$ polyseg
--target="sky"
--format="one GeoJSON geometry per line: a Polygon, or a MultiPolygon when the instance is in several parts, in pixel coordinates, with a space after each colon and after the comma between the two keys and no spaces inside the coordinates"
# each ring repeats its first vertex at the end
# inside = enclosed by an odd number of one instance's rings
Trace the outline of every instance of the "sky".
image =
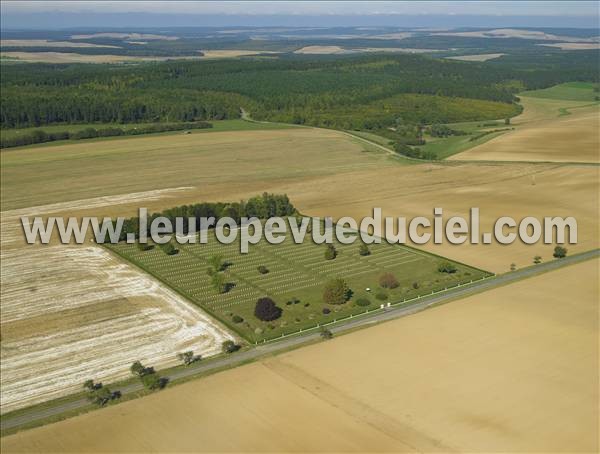
{"type": "Polygon", "coordinates": [[[457,26],[470,25],[474,17],[487,17],[489,21],[510,24],[512,19],[516,26],[527,25],[523,18],[530,18],[531,26],[577,26],[598,27],[599,14],[599,3],[595,1],[373,1],[135,1],[25,1],[1,0],[2,28],[30,28],[43,27],[45,23],[52,28],[68,27],[111,26],[120,27],[132,22],[138,27],[149,26],[171,26],[196,24],[200,26],[228,25],[292,25],[294,16],[298,21],[298,25],[304,26],[313,24],[321,26],[328,20],[331,26],[342,25],[390,25],[394,18],[409,17],[420,17],[420,26],[428,26],[426,17],[431,17],[431,25],[439,25],[440,18],[445,18],[449,24],[457,26]],[[217,24],[211,18],[219,17],[217,24]],[[137,21],[132,17],[139,15],[137,21]]]}

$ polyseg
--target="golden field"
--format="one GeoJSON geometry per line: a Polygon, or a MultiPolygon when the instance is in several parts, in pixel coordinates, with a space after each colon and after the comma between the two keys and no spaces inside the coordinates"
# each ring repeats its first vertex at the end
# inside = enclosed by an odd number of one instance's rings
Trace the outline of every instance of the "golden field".
{"type": "MultiPolygon", "coordinates": [[[[567,245],[571,253],[598,248],[597,221],[599,214],[600,169],[596,166],[576,165],[512,163],[430,163],[403,165],[384,152],[338,132],[300,127],[292,130],[247,131],[136,138],[15,150],[2,153],[2,171],[3,207],[34,206],[96,195],[113,195],[127,198],[127,194],[156,189],[180,188],[176,198],[160,198],[143,203],[151,210],[200,201],[234,201],[267,191],[287,194],[302,213],[306,215],[361,218],[372,214],[373,207],[381,207],[385,216],[432,216],[434,207],[443,207],[446,220],[453,215],[468,216],[470,207],[479,207],[481,214],[481,232],[491,231],[493,223],[499,216],[511,216],[518,220],[526,216],[574,216],[578,222],[578,245],[567,245]],[[131,168],[144,168],[131,177],[131,168]]],[[[545,261],[551,259],[552,245],[539,244],[530,246],[517,242],[510,245],[425,245],[429,251],[495,272],[506,272],[513,262],[519,267],[531,264],[534,256],[540,254],[545,261]]],[[[77,210],[76,214],[99,215],[133,215],[141,202],[134,200],[114,206],[77,210]]]]}
{"type": "MultiPolygon", "coordinates": [[[[245,167],[248,181],[258,184],[266,176],[279,178],[323,173],[317,162],[312,168],[295,159],[273,161],[273,149],[283,146],[298,156],[309,156],[314,161],[324,151],[329,152],[321,161],[332,172],[347,168],[346,155],[360,154],[363,148],[346,139],[309,129],[288,136],[268,131],[264,134],[240,133],[221,133],[144,137],[137,141],[110,141],[2,152],[1,273],[1,309],[2,413],[79,391],[86,379],[109,382],[128,377],[130,364],[137,359],[160,368],[177,364],[176,353],[190,349],[205,357],[220,352],[221,342],[232,337],[221,325],[172,291],[140,271],[93,244],[62,246],[55,235],[53,246],[26,246],[20,224],[20,216],[99,216],[132,215],[139,206],[172,206],[182,203],[180,197],[189,193],[193,186],[183,186],[137,191],[179,182],[186,178],[201,187],[210,187],[213,181],[229,182],[231,192],[245,167]],[[220,174],[228,163],[232,170],[228,177],[220,174]],[[144,166],[144,172],[131,172],[137,166],[144,166]]],[[[362,160],[376,164],[382,157],[362,160]]]]}
{"type": "Polygon", "coordinates": [[[537,109],[541,118],[537,121],[534,113],[527,112],[527,116],[517,117],[516,122],[523,122],[529,120],[525,125],[466,151],[452,156],[451,160],[469,161],[474,160],[511,161],[539,161],[600,163],[600,109],[596,106],[572,109],[571,114],[549,119],[544,118],[543,111],[551,106],[557,107],[564,105],[565,101],[555,101],[545,102],[537,109]]]}
{"type": "MultiPolygon", "coordinates": [[[[82,342],[75,352],[60,341],[60,330],[91,328],[107,335],[119,321],[130,320],[129,330],[137,330],[151,319],[144,315],[151,310],[155,321],[161,318],[174,321],[180,304],[188,305],[159,285],[151,296],[146,289],[158,284],[151,280],[145,286],[131,285],[129,294],[120,282],[144,282],[145,276],[114,257],[100,258],[98,249],[89,245],[87,258],[73,262],[76,269],[58,261],[52,249],[25,251],[17,220],[23,215],[99,216],[134,215],[138,206],[147,206],[150,211],[199,201],[235,201],[265,192],[286,193],[301,212],[308,215],[359,218],[370,215],[373,207],[381,207],[385,216],[432,216],[433,207],[443,207],[446,220],[453,215],[467,216],[471,207],[481,208],[481,231],[489,231],[495,218],[506,215],[519,219],[525,216],[575,216],[579,224],[579,244],[567,246],[570,254],[598,247],[597,223],[599,216],[599,167],[583,165],[456,162],[403,165],[383,150],[341,132],[307,128],[278,130],[238,131],[164,135],[40,146],[1,152],[2,228],[3,271],[2,282],[3,333],[2,363],[17,365],[12,378],[2,380],[17,385],[19,374],[28,375],[29,365],[11,348],[20,345],[20,351],[50,359],[49,351],[61,352],[60,361],[44,367],[52,377],[39,379],[52,386],[24,398],[19,402],[13,401],[4,410],[76,389],[76,384],[55,380],[56,364],[75,358],[89,357],[90,344],[82,342]],[[35,270],[48,270],[29,286],[21,280],[23,265],[35,270]],[[16,314],[25,314],[31,305],[43,311],[19,321],[7,318],[6,307],[16,314]],[[49,283],[61,275],[70,291],[59,295],[49,283]],[[79,281],[88,282],[90,298],[83,298],[74,288],[79,281]],[[119,308],[108,318],[103,306],[119,308]],[[102,266],[115,272],[102,272],[102,266]],[[50,334],[54,343],[46,344],[50,334]],[[129,295],[121,300],[119,292],[129,295]]],[[[185,324],[159,323],[146,340],[139,335],[124,357],[101,343],[104,359],[88,369],[85,362],[78,365],[77,380],[110,360],[121,369],[105,377],[122,376],[133,355],[166,364],[174,360],[173,353],[189,344],[213,353],[223,333],[204,335],[209,325],[196,310],[185,324]],[[164,331],[185,341],[170,343],[165,351],[153,349],[164,331]]],[[[530,265],[535,254],[551,261],[552,245],[426,245],[426,250],[495,272],[507,272],[512,262],[519,267],[530,265]]],[[[518,121],[535,123],[536,115],[545,118],[556,109],[544,100],[536,110],[528,108],[518,121]]],[[[77,248],[65,248],[60,253],[78,255],[77,248]]]]}
{"type": "Polygon", "coordinates": [[[168,389],[163,392],[1,439],[2,452],[184,452],[286,451],[505,452],[596,452],[598,448],[598,275],[600,262],[596,259],[558,270],[367,329],[168,389]]]}
{"type": "Polygon", "coordinates": [[[478,62],[485,61],[501,57],[506,54],[502,53],[490,53],[488,54],[473,54],[469,55],[457,56],[447,57],[447,59],[457,60],[464,61],[476,61],[478,62]]]}
{"type": "Polygon", "coordinates": [[[63,48],[67,47],[80,48],[119,48],[118,46],[108,45],[102,45],[82,42],[62,41],[49,41],[45,39],[6,39],[1,41],[3,47],[40,47],[57,48],[55,47],[63,48]]]}
{"type": "MultiPolygon", "coordinates": [[[[445,220],[457,214],[468,219],[470,207],[480,207],[481,232],[492,232],[494,222],[501,216],[510,216],[518,221],[527,215],[541,219],[546,216],[574,216],[578,222],[578,244],[566,246],[573,253],[597,248],[600,244],[597,232],[600,213],[600,168],[593,166],[567,166],[552,164],[458,163],[454,165],[440,164],[424,164],[412,166],[401,166],[352,172],[328,177],[313,178],[310,184],[288,183],[278,191],[287,193],[302,212],[320,216],[330,215],[334,217],[351,216],[358,218],[371,215],[373,207],[381,207],[384,216],[405,216],[408,220],[416,216],[432,217],[434,207],[443,207],[445,220]]],[[[519,267],[531,265],[534,255],[540,255],[545,260],[551,260],[553,246],[540,243],[529,245],[517,241],[510,245],[492,244],[471,244],[453,245],[447,242],[437,245],[431,242],[423,246],[428,251],[497,273],[508,271],[512,262],[519,267]]]]}
{"type": "Polygon", "coordinates": [[[228,201],[238,187],[252,183],[260,193],[275,181],[301,180],[309,176],[335,174],[358,169],[373,169],[386,164],[388,157],[381,153],[364,153],[364,146],[338,132],[305,128],[275,130],[218,132],[148,136],[93,142],[36,147],[2,151],[1,156],[2,209],[7,210],[110,195],[125,195],[131,193],[189,186],[196,186],[203,191],[211,192],[214,185],[220,184],[229,189],[221,195],[220,200],[228,201]]]}
{"type": "Polygon", "coordinates": [[[163,61],[175,59],[198,59],[202,56],[165,57],[155,56],[148,57],[104,54],[97,55],[89,54],[84,54],[61,52],[33,52],[9,51],[0,53],[0,57],[6,57],[26,62],[53,63],[109,63],[132,62],[159,61],[163,61]]]}

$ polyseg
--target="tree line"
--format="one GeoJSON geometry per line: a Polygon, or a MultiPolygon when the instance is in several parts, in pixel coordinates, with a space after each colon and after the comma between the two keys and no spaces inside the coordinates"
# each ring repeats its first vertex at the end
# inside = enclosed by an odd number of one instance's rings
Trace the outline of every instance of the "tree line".
{"type": "MultiPolygon", "coordinates": [[[[226,217],[232,218],[239,224],[241,217],[265,219],[272,217],[284,217],[299,214],[286,194],[270,194],[265,192],[261,195],[237,202],[204,202],[195,204],[178,206],[148,215],[148,230],[154,218],[163,217],[168,218],[175,226],[175,218],[183,218],[183,234],[194,228],[197,232],[200,228],[200,219],[215,217],[215,224],[220,219],[226,217]],[[189,218],[195,218],[195,226],[188,225],[189,218]]],[[[124,220],[120,235],[120,241],[126,240],[128,232],[138,236],[139,232],[139,217],[133,217],[124,220]]]]}
{"type": "Polygon", "coordinates": [[[7,137],[0,137],[0,148],[7,148],[63,140],[78,140],[102,137],[108,137],[145,134],[172,131],[212,128],[212,124],[205,122],[197,122],[193,123],[171,123],[142,125],[134,128],[120,128],[115,126],[100,128],[89,127],[78,131],[65,131],[47,132],[43,130],[37,130],[7,137]]]}

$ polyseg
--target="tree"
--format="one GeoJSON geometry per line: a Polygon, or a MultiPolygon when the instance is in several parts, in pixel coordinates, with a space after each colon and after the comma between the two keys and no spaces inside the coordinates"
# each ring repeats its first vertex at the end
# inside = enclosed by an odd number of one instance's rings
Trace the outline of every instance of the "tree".
{"type": "Polygon", "coordinates": [[[511,271],[515,271],[516,269],[516,265],[515,263],[511,263],[510,268],[511,271]]]}
{"type": "Polygon", "coordinates": [[[379,283],[381,287],[389,289],[393,289],[398,287],[399,283],[395,276],[391,273],[388,273],[390,272],[382,274],[379,278],[379,283]]]}
{"type": "Polygon", "coordinates": [[[168,243],[161,244],[160,247],[163,252],[168,255],[173,255],[179,252],[171,242],[166,242],[168,243]]]}
{"type": "Polygon", "coordinates": [[[368,244],[362,243],[359,247],[359,254],[362,256],[367,256],[371,253],[367,245],[368,244]]]}
{"type": "Polygon", "coordinates": [[[504,122],[505,125],[510,125],[511,123],[511,122],[510,118],[506,118],[504,122]]]}
{"type": "Polygon", "coordinates": [[[225,293],[227,289],[227,285],[226,280],[222,273],[218,273],[213,274],[211,278],[211,282],[215,290],[219,293],[225,293]]]}
{"type": "Polygon", "coordinates": [[[178,353],[177,356],[178,359],[183,362],[184,365],[187,366],[195,362],[196,358],[193,353],[193,351],[185,351],[187,352],[178,353]]]}
{"type": "Polygon", "coordinates": [[[157,373],[153,372],[141,376],[141,381],[145,388],[151,390],[159,389],[165,387],[166,381],[162,379],[157,373]]]}
{"type": "Polygon", "coordinates": [[[88,397],[94,404],[101,406],[105,405],[113,398],[113,394],[108,387],[100,386],[92,392],[90,394],[88,397]]]}
{"type": "Polygon", "coordinates": [[[331,260],[335,259],[337,255],[337,251],[333,245],[332,244],[328,244],[324,255],[326,260],[331,260]]]}
{"type": "Polygon", "coordinates": [[[456,266],[455,265],[451,263],[446,261],[447,262],[441,262],[438,266],[438,272],[451,274],[456,272],[457,270],[456,266]]]}
{"type": "Polygon", "coordinates": [[[333,333],[328,329],[324,327],[321,327],[320,331],[320,335],[322,339],[328,340],[332,338],[333,337],[333,333]]]}
{"type": "Polygon", "coordinates": [[[271,321],[277,319],[281,316],[283,310],[279,307],[276,304],[271,298],[267,297],[259,298],[256,304],[254,313],[256,317],[260,320],[265,321],[271,321]]]}
{"type": "Polygon", "coordinates": [[[542,257],[538,255],[536,255],[533,260],[533,263],[536,264],[540,264],[542,261],[542,257]]]}
{"type": "Polygon", "coordinates": [[[323,295],[323,299],[325,303],[332,304],[342,304],[346,302],[351,296],[351,292],[345,280],[338,278],[327,282],[324,288],[323,295]]]}
{"type": "Polygon", "coordinates": [[[567,249],[561,246],[556,246],[554,249],[553,257],[558,258],[562,258],[566,257],[567,253],[567,249]]]}
{"type": "Polygon", "coordinates": [[[131,373],[140,377],[144,375],[146,368],[144,367],[140,361],[136,361],[131,365],[130,369],[131,373]]]}
{"type": "Polygon", "coordinates": [[[97,405],[102,406],[106,405],[109,401],[115,399],[120,398],[121,395],[119,391],[113,393],[108,387],[102,385],[102,383],[96,383],[92,380],[88,380],[84,383],[84,387],[88,390],[87,398],[93,403],[97,405]]]}
{"type": "Polygon", "coordinates": [[[219,272],[224,270],[224,260],[222,255],[220,254],[216,254],[211,256],[207,259],[207,260],[209,264],[213,269],[215,272],[219,272]]]}
{"type": "Polygon", "coordinates": [[[240,349],[240,346],[235,343],[235,342],[231,340],[227,340],[222,343],[222,352],[228,354],[235,352],[240,349]]]}
{"type": "Polygon", "coordinates": [[[138,241],[136,244],[137,249],[141,251],[147,251],[153,249],[153,245],[148,243],[142,243],[138,241]]]}

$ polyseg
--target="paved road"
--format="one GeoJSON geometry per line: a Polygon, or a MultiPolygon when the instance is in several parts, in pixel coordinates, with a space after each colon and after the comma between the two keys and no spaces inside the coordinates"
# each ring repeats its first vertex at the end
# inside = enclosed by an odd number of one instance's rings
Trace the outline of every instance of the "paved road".
{"type": "MultiPolygon", "coordinates": [[[[368,314],[345,320],[328,328],[335,334],[416,313],[429,307],[484,291],[533,276],[540,273],[553,270],[600,256],[600,249],[583,253],[556,260],[476,282],[472,284],[454,288],[440,293],[424,297],[409,305],[394,306],[383,310],[374,311],[368,314]]],[[[319,331],[313,330],[260,345],[222,358],[201,362],[184,369],[180,369],[167,376],[172,381],[223,368],[236,366],[263,356],[280,352],[315,340],[319,338],[319,331]]],[[[2,418],[0,424],[1,430],[15,428],[42,419],[87,406],[89,403],[85,398],[25,413],[12,418],[2,418]]],[[[138,391],[142,389],[141,383],[135,383],[119,389],[123,395],[138,391]]]]}

